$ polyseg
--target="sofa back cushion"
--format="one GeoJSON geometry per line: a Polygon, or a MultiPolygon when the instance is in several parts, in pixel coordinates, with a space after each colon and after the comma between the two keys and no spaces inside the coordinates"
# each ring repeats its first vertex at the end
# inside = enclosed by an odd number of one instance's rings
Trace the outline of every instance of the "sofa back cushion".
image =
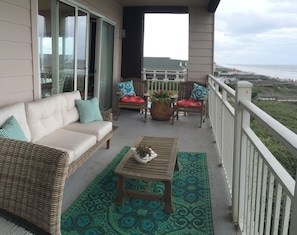
{"type": "Polygon", "coordinates": [[[50,134],[55,131],[63,127],[63,122],[61,110],[61,105],[65,99],[63,95],[57,94],[59,95],[54,95],[47,98],[42,99],[35,101],[26,103],[25,105],[27,117],[28,124],[30,128],[31,132],[32,140],[33,143],[45,136],[50,134]]]}
{"type": "Polygon", "coordinates": [[[75,100],[77,99],[81,99],[81,96],[79,91],[75,91],[71,92],[66,92],[62,94],[65,98],[61,104],[61,109],[63,121],[63,126],[66,126],[71,123],[75,122],[79,120],[79,115],[78,110],[75,104],[75,100]]]}
{"type": "Polygon", "coordinates": [[[32,102],[26,103],[25,105],[27,116],[28,124],[30,128],[32,137],[32,142],[35,142],[42,138],[67,125],[71,123],[79,120],[79,116],[77,108],[75,105],[75,99],[81,99],[80,91],[74,91],[72,92],[66,92],[61,94],[57,94],[49,97],[32,102]]]}
{"type": "Polygon", "coordinates": [[[16,103],[14,104],[2,107],[0,107],[0,127],[2,127],[5,122],[12,116],[14,116],[25,135],[27,140],[30,141],[31,141],[31,134],[27,120],[26,116],[25,107],[24,103],[16,103]]]}

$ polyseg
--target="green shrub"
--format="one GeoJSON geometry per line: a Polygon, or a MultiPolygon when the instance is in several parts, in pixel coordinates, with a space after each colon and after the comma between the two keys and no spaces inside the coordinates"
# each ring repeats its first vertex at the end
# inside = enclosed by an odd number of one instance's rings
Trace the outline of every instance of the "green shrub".
{"type": "MultiPolygon", "coordinates": [[[[272,153],[284,167],[288,171],[290,175],[294,178],[296,177],[297,163],[297,156],[293,156],[287,149],[285,146],[284,146],[271,135],[268,132],[260,123],[252,119],[251,122],[251,127],[256,134],[272,153]]],[[[258,101],[254,103],[264,111],[275,119],[277,120],[289,129],[295,133],[297,133],[297,104],[295,103],[276,102],[270,101],[258,101]]]]}

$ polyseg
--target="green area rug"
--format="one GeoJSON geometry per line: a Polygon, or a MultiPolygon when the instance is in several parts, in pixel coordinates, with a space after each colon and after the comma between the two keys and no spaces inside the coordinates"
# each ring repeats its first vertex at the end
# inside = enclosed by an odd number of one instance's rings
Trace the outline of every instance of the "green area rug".
{"type": "MultiPolygon", "coordinates": [[[[62,235],[73,234],[79,235],[84,234],[88,235],[105,234],[110,235],[127,234],[131,235],[142,234],[148,234],[167,235],[172,234],[210,235],[214,234],[211,207],[211,203],[206,154],[202,153],[178,152],[179,171],[175,171],[173,183],[173,205],[175,210],[173,214],[168,214],[164,212],[164,202],[125,198],[124,206],[117,206],[113,203],[117,192],[117,176],[112,172],[129,149],[130,148],[126,146],[105,169],[95,179],[62,216],[62,220],[61,225],[62,235]]],[[[141,190],[145,188],[144,182],[135,180],[126,180],[126,186],[141,190]]],[[[162,193],[164,190],[164,184],[155,182],[151,186],[150,191],[156,193],[162,193]]]]}

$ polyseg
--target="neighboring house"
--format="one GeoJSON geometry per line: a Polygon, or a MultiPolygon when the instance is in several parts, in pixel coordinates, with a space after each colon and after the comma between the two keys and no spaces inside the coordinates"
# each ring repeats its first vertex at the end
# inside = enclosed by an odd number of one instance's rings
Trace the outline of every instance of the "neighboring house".
{"type": "Polygon", "coordinates": [[[187,70],[187,62],[186,60],[182,60],[172,59],[168,57],[144,57],[143,60],[143,69],[150,70],[170,70],[183,71],[187,70]]]}
{"type": "Polygon", "coordinates": [[[0,0],[0,106],[18,102],[32,101],[42,97],[71,90],[80,90],[84,98],[99,97],[101,108],[105,109],[112,109],[114,100],[113,91],[115,83],[122,77],[140,77],[142,68],[144,14],[160,12],[165,13],[189,13],[189,47],[188,76],[189,80],[205,81],[208,74],[213,74],[214,34],[214,13],[220,0],[176,0],[173,7],[171,1],[165,0],[154,1],[148,0],[110,0],[106,1],[92,0],[0,0]]]}
{"type": "Polygon", "coordinates": [[[142,76],[146,79],[151,79],[153,78],[162,79],[166,78],[171,79],[182,79],[186,78],[187,74],[187,62],[189,61],[183,60],[172,59],[168,57],[144,57],[143,60],[143,71],[142,76]]]}

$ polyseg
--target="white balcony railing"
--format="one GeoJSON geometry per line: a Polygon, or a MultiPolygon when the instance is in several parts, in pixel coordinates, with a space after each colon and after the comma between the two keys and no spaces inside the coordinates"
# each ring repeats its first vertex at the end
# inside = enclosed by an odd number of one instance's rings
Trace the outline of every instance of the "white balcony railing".
{"type": "Polygon", "coordinates": [[[186,71],[182,71],[172,70],[171,71],[167,70],[145,70],[145,68],[142,72],[142,79],[147,81],[148,85],[148,90],[149,92],[153,92],[163,90],[169,90],[173,92],[173,93],[177,93],[179,84],[181,81],[185,81],[187,77],[187,73],[186,71]]]}
{"type": "Polygon", "coordinates": [[[181,80],[161,80],[149,79],[147,80],[148,86],[147,85],[149,92],[153,92],[163,90],[168,90],[172,91],[172,92],[177,94],[178,92],[179,82],[180,84],[181,80]]]}
{"type": "Polygon", "coordinates": [[[186,80],[188,75],[186,69],[185,71],[173,70],[151,70],[143,69],[142,74],[142,79],[147,80],[151,79],[154,80],[178,80],[176,81],[186,80]]]}
{"type": "Polygon", "coordinates": [[[293,156],[297,156],[297,135],[281,124],[251,102],[251,96],[252,84],[248,82],[239,82],[235,91],[228,86],[209,74],[208,80],[211,91],[209,95],[209,115],[221,159],[221,164],[224,169],[232,200],[232,214],[234,223],[237,224],[242,234],[260,235],[265,234],[287,234],[291,235],[296,234],[297,228],[297,197],[295,185],[295,181],[256,135],[250,127],[250,118],[252,117],[261,123],[266,129],[272,135],[290,151],[293,156]]]}

